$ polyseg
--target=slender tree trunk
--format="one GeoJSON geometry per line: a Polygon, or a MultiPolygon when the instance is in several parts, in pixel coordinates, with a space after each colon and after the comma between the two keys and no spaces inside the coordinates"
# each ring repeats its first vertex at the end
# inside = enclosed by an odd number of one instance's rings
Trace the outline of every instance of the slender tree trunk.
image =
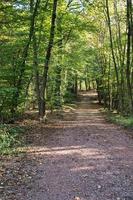
{"type": "Polygon", "coordinates": [[[41,113],[40,106],[41,102],[40,91],[40,81],[38,67],[39,67],[38,64],[38,49],[36,36],[34,31],[33,38],[33,65],[34,71],[35,83],[35,87],[37,99],[38,105],[39,117],[40,115],[40,111],[41,113]]]}
{"type": "MultiPolygon", "coordinates": [[[[28,54],[29,47],[31,42],[34,30],[35,20],[37,13],[40,3],[40,0],[37,0],[35,5],[33,13],[31,17],[31,21],[29,33],[29,37],[26,45],[23,51],[22,58],[22,62],[20,64],[19,69],[20,67],[18,82],[17,80],[16,87],[16,91],[14,95],[13,96],[13,103],[11,111],[13,115],[14,115],[14,114],[16,111],[18,105],[18,101],[20,94],[22,86],[22,82],[25,71],[25,65],[28,54]]],[[[32,0],[31,3],[32,5],[32,0]]]]}
{"type": "Polygon", "coordinates": [[[53,47],[55,32],[56,15],[57,9],[57,1],[59,0],[53,0],[53,5],[52,16],[51,23],[50,34],[49,43],[47,49],[45,58],[44,71],[43,75],[42,86],[40,92],[41,99],[40,106],[40,118],[42,121],[44,117],[45,120],[46,110],[46,102],[45,95],[47,83],[48,73],[49,68],[49,64],[51,56],[52,49],[53,47]]]}
{"type": "Polygon", "coordinates": [[[62,26],[62,18],[63,16],[59,14],[58,18],[57,19],[57,33],[59,40],[58,38],[57,46],[58,50],[57,48],[57,60],[58,60],[56,65],[55,68],[55,76],[54,91],[55,106],[57,109],[61,109],[62,105],[61,92],[61,81],[62,65],[62,57],[63,41],[62,26]]]}
{"type": "Polygon", "coordinates": [[[97,91],[99,104],[103,103],[102,102],[102,95],[101,92],[102,94],[101,87],[101,81],[98,79],[96,79],[96,81],[97,91]]]}
{"type": "Polygon", "coordinates": [[[82,88],[82,81],[80,79],[79,86],[81,88],[79,88],[81,92],[82,88]]]}
{"type": "Polygon", "coordinates": [[[117,82],[117,101],[119,97],[118,98],[119,94],[119,75],[118,71],[117,64],[115,56],[114,47],[113,41],[113,37],[111,25],[110,13],[109,9],[109,5],[108,0],[105,0],[106,4],[106,9],[107,19],[109,31],[110,41],[110,45],[112,56],[113,61],[115,69],[116,78],[117,82]]]}
{"type": "MultiPolygon", "coordinates": [[[[125,46],[126,48],[126,42],[125,43],[122,42],[122,38],[121,29],[120,19],[117,7],[118,6],[117,3],[119,1],[115,0],[114,1],[114,11],[116,12],[114,12],[116,24],[116,40],[117,44],[118,56],[118,60],[120,72],[119,80],[120,82],[120,89],[119,94],[120,92],[120,97],[119,108],[118,108],[120,112],[123,112],[124,108],[124,90],[126,86],[125,84],[124,73],[124,64],[126,53],[125,48],[126,50],[125,46]]],[[[125,42],[126,40],[126,39],[125,37],[125,42]]]]}
{"type": "Polygon", "coordinates": [[[76,71],[75,78],[75,94],[77,97],[78,93],[78,75],[76,71]]]}
{"type": "MultiPolygon", "coordinates": [[[[39,28],[39,33],[38,40],[36,36],[36,32],[34,29],[33,36],[33,68],[34,72],[35,84],[36,98],[37,96],[38,109],[39,115],[40,117],[41,109],[41,102],[40,89],[40,85],[41,79],[40,81],[39,71],[38,56],[38,52],[40,45],[42,35],[41,33],[43,26],[44,16],[43,16],[40,23],[39,28]]],[[[48,3],[49,0],[47,0],[45,4],[44,11],[47,9],[48,3]]],[[[31,14],[33,11],[33,0],[30,1],[32,2],[31,9],[31,14]]]]}
{"type": "Polygon", "coordinates": [[[85,85],[86,91],[88,91],[88,87],[87,78],[85,78],[85,85]]]}
{"type": "Polygon", "coordinates": [[[131,51],[132,45],[131,47],[132,43],[131,44],[132,40],[131,41],[132,34],[132,28],[133,30],[131,21],[132,11],[132,0],[127,0],[127,28],[128,26],[127,35],[127,56],[126,71],[127,84],[128,94],[130,99],[132,111],[133,113],[133,98],[132,93],[131,78],[130,80],[131,76],[131,51]]]}

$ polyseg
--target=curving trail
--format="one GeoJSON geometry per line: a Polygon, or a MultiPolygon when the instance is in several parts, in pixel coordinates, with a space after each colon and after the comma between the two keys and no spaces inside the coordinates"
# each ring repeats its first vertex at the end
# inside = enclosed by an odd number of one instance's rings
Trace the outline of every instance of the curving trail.
{"type": "Polygon", "coordinates": [[[24,170],[31,169],[36,172],[34,176],[31,180],[30,187],[20,186],[14,199],[30,200],[133,200],[133,142],[132,137],[130,137],[124,129],[110,123],[106,122],[99,110],[100,108],[94,100],[96,95],[92,93],[82,93],[76,107],[68,112],[66,111],[64,114],[63,120],[55,120],[48,124],[40,128],[39,125],[34,129],[34,133],[32,136],[32,143],[27,151],[27,156],[28,162],[24,166],[24,170]],[[32,167],[31,163],[34,159],[35,164],[32,167]]]}

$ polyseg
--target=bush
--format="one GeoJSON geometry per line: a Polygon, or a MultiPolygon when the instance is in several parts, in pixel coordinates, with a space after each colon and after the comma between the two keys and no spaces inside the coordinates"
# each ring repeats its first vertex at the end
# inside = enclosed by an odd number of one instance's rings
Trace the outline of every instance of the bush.
{"type": "Polygon", "coordinates": [[[119,114],[115,114],[111,113],[110,115],[110,112],[108,116],[110,121],[119,125],[121,125],[125,127],[126,128],[133,128],[133,116],[123,116],[119,114]]]}
{"type": "Polygon", "coordinates": [[[16,152],[16,149],[19,145],[20,147],[21,141],[21,133],[23,133],[23,129],[19,127],[12,127],[9,125],[0,125],[0,154],[9,154],[15,152],[16,152]]]}

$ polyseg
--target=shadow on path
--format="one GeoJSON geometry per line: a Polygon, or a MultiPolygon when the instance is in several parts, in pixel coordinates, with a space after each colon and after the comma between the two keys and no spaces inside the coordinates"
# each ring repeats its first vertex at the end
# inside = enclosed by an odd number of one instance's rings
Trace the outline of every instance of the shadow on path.
{"type": "MultiPolygon", "coordinates": [[[[115,125],[106,122],[104,118],[100,112],[100,108],[96,101],[96,94],[91,92],[89,93],[81,93],[76,108],[65,112],[62,120],[57,120],[51,121],[46,125],[36,125],[29,136],[32,141],[32,143],[27,150],[27,157],[34,160],[36,164],[32,169],[36,171],[34,178],[31,179],[32,183],[30,188],[20,187],[18,193],[15,198],[21,200],[74,200],[133,200],[133,152],[132,140],[125,132],[125,130],[121,129],[115,125]]],[[[30,168],[30,162],[28,166],[30,168]]]]}

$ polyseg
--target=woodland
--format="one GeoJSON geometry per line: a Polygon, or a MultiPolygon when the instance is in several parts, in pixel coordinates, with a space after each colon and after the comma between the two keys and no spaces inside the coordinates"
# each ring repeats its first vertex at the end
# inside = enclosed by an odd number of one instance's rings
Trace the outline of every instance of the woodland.
{"type": "Polygon", "coordinates": [[[133,37],[133,0],[0,0],[0,200],[26,200],[107,200],[133,200],[133,142],[133,37]]]}
{"type": "Polygon", "coordinates": [[[2,0],[0,3],[0,22],[1,26],[0,31],[0,113],[0,122],[9,122],[16,119],[20,115],[26,111],[32,109],[38,109],[38,119],[45,120],[46,116],[46,110],[61,110],[64,104],[72,102],[76,98],[78,90],[86,90],[97,89],[99,103],[104,105],[104,107],[111,111],[116,111],[124,115],[132,115],[133,111],[133,15],[132,0],[38,0],[2,0]]]}

